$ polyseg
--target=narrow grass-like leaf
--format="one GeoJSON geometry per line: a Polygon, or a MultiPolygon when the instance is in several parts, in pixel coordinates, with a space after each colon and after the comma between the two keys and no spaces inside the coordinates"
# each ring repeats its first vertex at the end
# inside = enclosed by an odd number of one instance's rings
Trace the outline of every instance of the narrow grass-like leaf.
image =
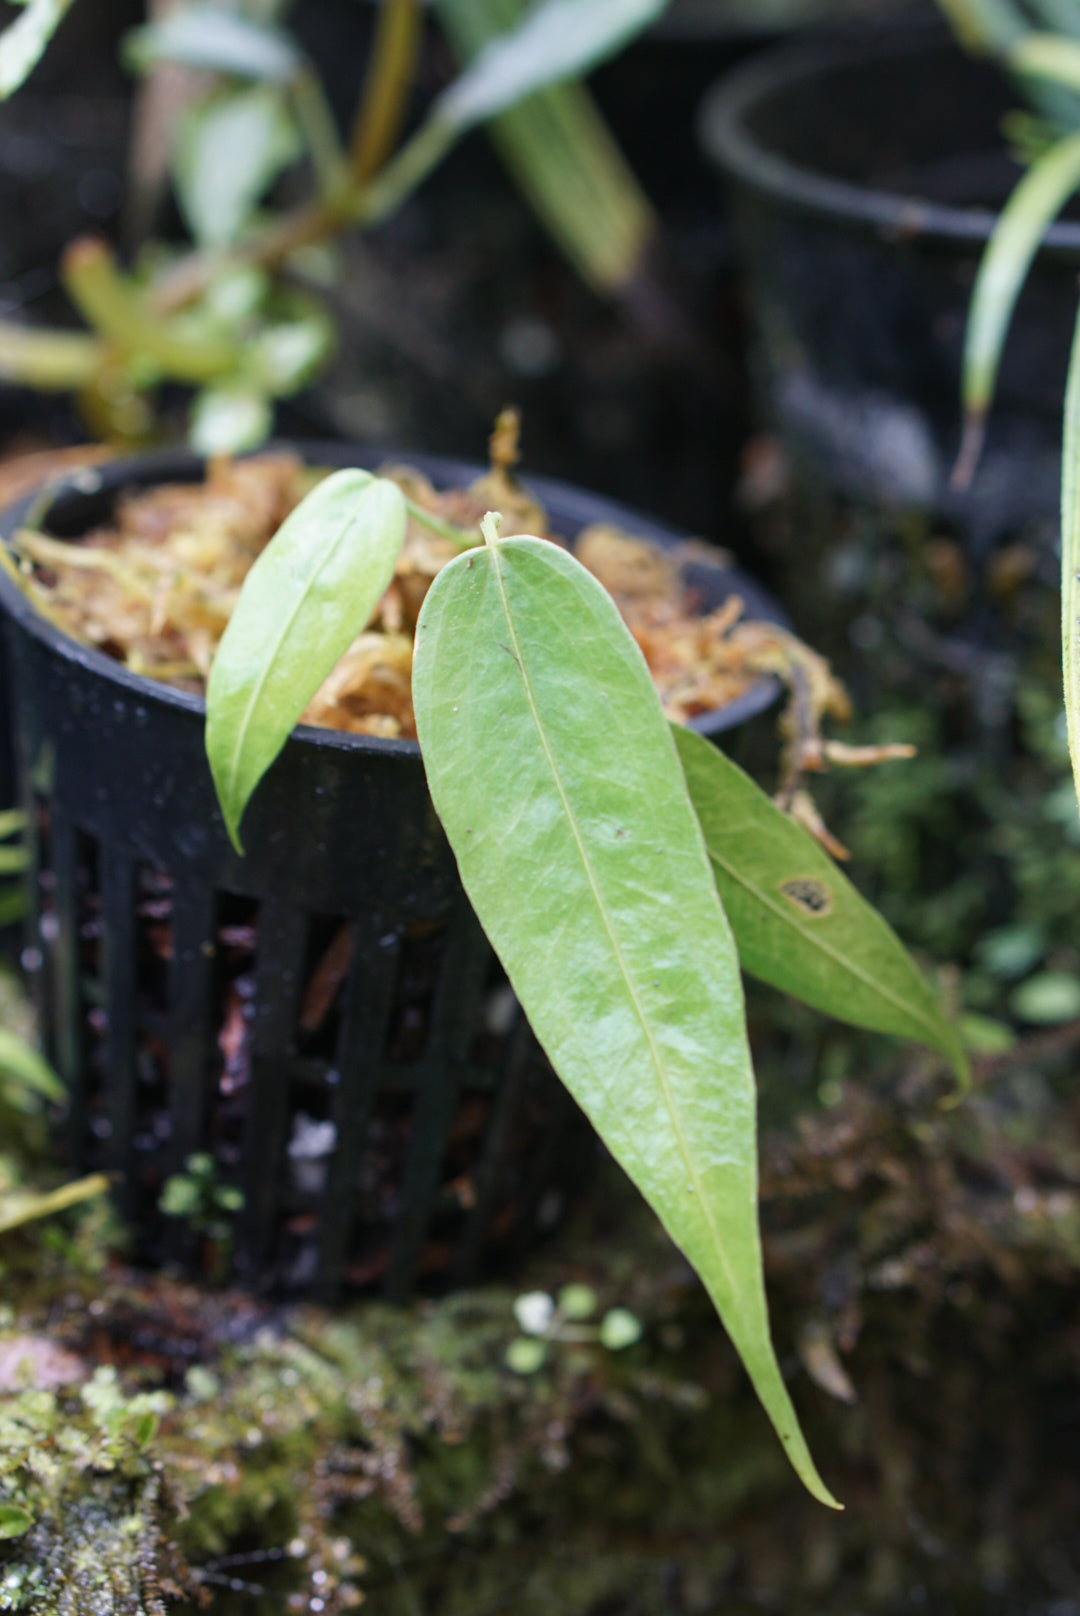
{"type": "MultiPolygon", "coordinates": [[[[564,83],[538,91],[492,121],[487,131],[529,202],[581,274],[593,285],[605,291],[627,284],[656,226],[649,204],[584,84],[564,83]]],[[[501,30],[513,25],[522,12],[521,0],[436,0],[439,19],[466,60],[474,59],[501,30]]]]}
{"type": "Polygon", "coordinates": [[[0,1028],[0,1073],[15,1080],[17,1084],[50,1102],[59,1103],[65,1099],[65,1090],[59,1078],[42,1055],[8,1029],[0,1028]]]}
{"type": "Polygon", "coordinates": [[[956,1032],[945,1019],[930,986],[885,920],[866,902],[816,842],[715,746],[687,729],[672,726],[690,795],[699,819],[721,900],[735,937],[741,965],[749,973],[825,1013],[850,1024],[921,1041],[947,1056],[964,1086],[969,1080],[968,1062],[956,1032]]]}
{"type": "Polygon", "coordinates": [[[73,0],[23,0],[24,8],[20,16],[0,34],[0,100],[6,99],[25,82],[40,60],[73,0]]]}
{"type": "Polygon", "coordinates": [[[1062,475],[1062,645],[1065,707],[1069,748],[1077,794],[1080,801],[1080,320],[1078,316],[1071,352],[1066,393],[1062,475]]]}
{"type": "Polygon", "coordinates": [[[413,679],[417,725],[432,797],[457,859],[465,888],[552,1065],[703,1279],[798,1474],[817,1499],[832,1504],[802,1437],[770,1340],[758,1228],[755,1097],[737,958],[672,736],[644,660],[608,594],[569,554],[544,540],[512,538],[455,559],[434,581],[419,618],[413,679]]]}
{"type": "Polygon", "coordinates": [[[962,487],[970,481],[980,453],[986,415],[992,402],[1002,349],[1019,293],[1047,229],[1080,184],[1080,132],[1056,143],[1034,163],[1017,185],[1001,213],[981,261],[969,309],[963,368],[964,440],[954,479],[962,487]]]}
{"type": "Polygon", "coordinates": [[[0,1234],[52,1215],[88,1200],[97,1198],[107,1193],[110,1185],[109,1178],[103,1174],[94,1174],[65,1185],[57,1190],[41,1194],[18,1192],[0,1199],[0,1234]]]}
{"type": "Polygon", "coordinates": [[[539,0],[517,26],[495,39],[483,49],[467,70],[441,95],[433,110],[433,118],[459,129],[468,128],[502,112],[543,87],[579,77],[610,56],[661,15],[668,0],[539,0]]]}
{"type": "Polygon", "coordinates": [[[339,471],[317,485],[286,521],[252,567],[215,656],[208,683],[206,746],[229,836],[240,851],[239,824],[250,796],[310,701],[352,641],[363,630],[392,577],[405,531],[405,504],[400,490],[392,483],[355,469],[339,471]]]}
{"type": "Polygon", "coordinates": [[[1013,70],[1027,77],[1049,81],[1073,91],[1080,91],[1080,40],[1060,34],[1034,31],[1023,36],[1008,52],[1007,63],[1013,70]]]}

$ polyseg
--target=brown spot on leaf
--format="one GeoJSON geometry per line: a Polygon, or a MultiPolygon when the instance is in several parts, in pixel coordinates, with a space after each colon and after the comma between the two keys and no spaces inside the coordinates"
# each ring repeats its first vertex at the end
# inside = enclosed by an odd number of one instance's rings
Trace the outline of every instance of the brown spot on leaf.
{"type": "Polygon", "coordinates": [[[789,880],[781,884],[779,890],[795,907],[811,918],[821,918],[831,912],[833,905],[832,895],[823,881],[812,877],[801,877],[789,880]]]}

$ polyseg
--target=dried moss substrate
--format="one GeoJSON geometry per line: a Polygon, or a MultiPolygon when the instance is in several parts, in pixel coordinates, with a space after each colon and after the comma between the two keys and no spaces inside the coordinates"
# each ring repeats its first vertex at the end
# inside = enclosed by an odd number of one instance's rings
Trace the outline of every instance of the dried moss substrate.
{"type": "Polygon", "coordinates": [[[980,1093],[960,1110],[942,1110],[928,1073],[911,1063],[888,1099],[847,1088],[840,1102],[766,1142],[763,1186],[775,1323],[816,1452],[848,1511],[835,1518],[802,1496],[687,1270],[613,1174],[602,1200],[606,1210],[537,1260],[530,1286],[584,1279],[644,1321],[644,1340],[619,1355],[588,1345],[557,1345],[536,1377],[514,1377],[502,1363],[515,1328],[511,1292],[499,1288],[395,1311],[375,1303],[343,1315],[287,1310],[115,1271],[95,1277],[90,1241],[11,1253],[4,1292],[25,1297],[3,1336],[39,1343],[39,1379],[64,1378],[49,1354],[64,1349],[95,1377],[79,1386],[9,1393],[0,1410],[0,1473],[6,1504],[27,1510],[36,1524],[0,1545],[0,1609],[99,1616],[154,1616],[187,1594],[217,1611],[370,1609],[469,1616],[502,1610],[620,1616],[774,1609],[789,1615],[918,1609],[1068,1616],[1080,1594],[1075,1525],[1080,1499],[1080,1104],[1055,1092],[1078,1041],[1075,1027],[983,1065],[980,1093]]]}

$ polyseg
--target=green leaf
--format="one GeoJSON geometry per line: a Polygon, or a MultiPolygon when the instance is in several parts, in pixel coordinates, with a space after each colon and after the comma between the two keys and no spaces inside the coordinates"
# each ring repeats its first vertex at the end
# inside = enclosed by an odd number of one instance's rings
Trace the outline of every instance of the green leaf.
{"type": "Polygon", "coordinates": [[[1045,971],[1027,980],[1012,993],[1009,1007],[1020,1019],[1035,1024],[1052,1025],[1080,1017],[1080,978],[1061,971],[1045,971]]]}
{"type": "Polygon", "coordinates": [[[249,221],[261,197],[283,170],[298,159],[303,149],[299,132],[281,92],[272,86],[260,85],[216,96],[192,108],[182,120],[173,152],[173,175],[179,203],[194,237],[202,245],[219,247],[232,244],[249,221]]]}
{"type": "Polygon", "coordinates": [[[986,416],[992,403],[1002,349],[1018,296],[1046,231],[1080,183],[1080,132],[1057,142],[1036,161],[1018,183],[1002,211],[981,260],[969,308],[963,367],[964,440],[955,475],[957,483],[966,485],[974,471],[981,448],[986,416]]]}
{"type": "Polygon", "coordinates": [[[205,456],[238,454],[260,446],[269,436],[273,427],[273,407],[263,393],[255,387],[243,384],[234,384],[204,389],[193,401],[189,425],[189,444],[196,453],[205,456]]]}
{"type": "Polygon", "coordinates": [[[34,1524],[33,1516],[19,1505],[0,1503],[0,1540],[12,1539],[25,1535],[34,1524]]]}
{"type": "Polygon", "coordinates": [[[392,577],[406,527],[403,495],[394,484],[359,470],[342,470],[319,483],[289,517],[251,568],[215,657],[208,682],[206,746],[228,833],[239,851],[239,823],[250,796],[312,698],[355,637],[363,631],[392,577]]]}
{"type": "Polygon", "coordinates": [[[623,1308],[614,1308],[605,1315],[600,1328],[600,1342],[608,1350],[614,1352],[624,1350],[638,1342],[642,1335],[642,1326],[634,1314],[623,1308]]]}
{"type": "Polygon", "coordinates": [[[0,34],[0,100],[7,99],[24,83],[40,60],[73,0],[28,0],[21,15],[0,34]]]}
{"type": "Polygon", "coordinates": [[[413,676],[414,703],[429,787],[475,910],[553,1067],[703,1279],[798,1473],[815,1497],[832,1504],[806,1447],[770,1342],[758,1227],[755,1098],[737,960],[675,747],[644,660],[607,592],[565,550],[526,536],[459,556],[437,576],[420,613],[413,676]]]}
{"type": "Polygon", "coordinates": [[[159,20],[127,34],[124,44],[125,63],[135,72],[146,72],[160,62],[167,61],[194,68],[241,77],[279,83],[289,83],[303,66],[303,57],[287,33],[213,4],[180,4],[159,20]]]}
{"type": "Polygon", "coordinates": [[[54,1214],[86,1201],[104,1195],[109,1190],[109,1178],[103,1174],[95,1174],[72,1182],[54,1191],[42,1194],[19,1193],[4,1197],[0,1203],[0,1233],[5,1233],[13,1229],[54,1214]]]}
{"type": "Polygon", "coordinates": [[[144,1411],[136,1416],[130,1428],[130,1438],[137,1449],[142,1450],[149,1446],[157,1434],[160,1426],[160,1418],[158,1414],[152,1411],[144,1411]]]}
{"type": "Polygon", "coordinates": [[[668,0],[543,0],[532,8],[519,25],[492,41],[436,102],[431,119],[462,130],[497,115],[543,87],[581,76],[617,51],[662,14],[668,0]]]}
{"type": "Polygon", "coordinates": [[[334,346],[335,334],[333,325],[323,310],[313,308],[309,314],[269,326],[254,339],[246,359],[247,370],[265,390],[276,396],[289,395],[308,383],[328,358],[334,346]]]}
{"type": "Polygon", "coordinates": [[[1058,34],[1033,31],[1021,37],[1009,51],[1006,59],[1010,68],[1023,75],[1048,80],[1073,91],[1080,91],[1080,41],[1058,34]]]}
{"type": "Polygon", "coordinates": [[[1080,801],[1080,321],[1078,317],[1071,353],[1066,391],[1062,471],[1061,527],[1062,531],[1062,641],[1064,694],[1069,748],[1077,796],[1080,801]]]}
{"type": "Polygon", "coordinates": [[[969,1081],[968,1063],[956,1032],[945,1019],[928,983],[885,920],[865,901],[818,844],[714,745],[689,730],[672,726],[689,792],[700,821],[720,897],[735,936],[741,965],[746,971],[821,1011],[849,1024],[919,1040],[946,1055],[962,1083],[969,1081]]]}
{"type": "Polygon", "coordinates": [[[66,1096],[63,1084],[44,1057],[8,1029],[0,1028],[0,1072],[15,1079],[19,1084],[52,1103],[62,1103],[66,1096]]]}

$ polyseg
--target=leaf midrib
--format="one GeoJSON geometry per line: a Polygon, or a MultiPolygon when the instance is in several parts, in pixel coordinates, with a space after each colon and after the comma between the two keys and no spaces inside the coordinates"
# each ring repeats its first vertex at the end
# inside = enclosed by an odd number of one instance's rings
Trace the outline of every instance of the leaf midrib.
{"type": "Polygon", "coordinates": [[[635,984],[604,905],[588,854],[583,842],[540,718],[509,603],[502,571],[499,548],[497,544],[491,547],[495,576],[517,664],[521,673],[530,713],[569,825],[596,907],[608,936],[612,950],[649,1049],[660,1083],[666,1106],[673,1122],[681,1154],[710,1231],[716,1252],[726,1277],[734,1307],[741,1313],[739,1285],[728,1261],[707,1193],[690,1151],[679,1108],[675,1101],[667,1071],[653,1036],[635,984]]]}

